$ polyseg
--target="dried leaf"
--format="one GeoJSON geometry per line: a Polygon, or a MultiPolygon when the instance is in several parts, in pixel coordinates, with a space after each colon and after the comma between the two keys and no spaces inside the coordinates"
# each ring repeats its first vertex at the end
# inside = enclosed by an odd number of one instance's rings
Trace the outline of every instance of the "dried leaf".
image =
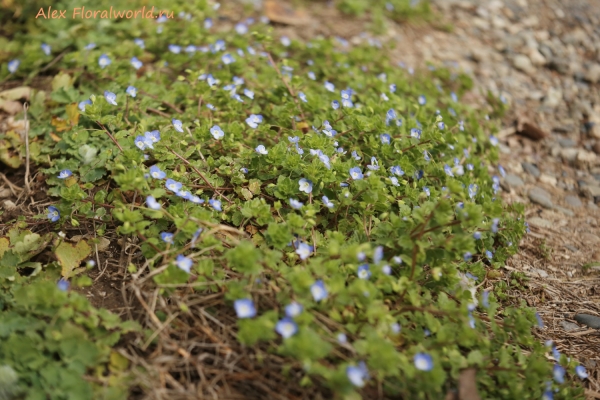
{"type": "Polygon", "coordinates": [[[32,90],[30,87],[22,86],[0,92],[0,98],[7,100],[21,100],[19,99],[29,100],[31,95],[32,90]]]}
{"type": "Polygon", "coordinates": [[[51,125],[55,127],[58,132],[66,131],[66,130],[70,129],[70,126],[68,125],[68,121],[63,119],[56,116],[52,116],[51,125]]]}
{"type": "Polygon", "coordinates": [[[85,268],[79,268],[82,261],[88,257],[91,252],[91,248],[86,241],[82,240],[74,246],[67,242],[63,242],[56,248],[55,253],[62,267],[62,276],[68,279],[85,268]]]}
{"type": "Polygon", "coordinates": [[[81,114],[80,114],[77,103],[71,103],[73,104],[68,104],[66,107],[66,113],[69,121],[72,126],[74,126],[78,125],[79,118],[81,114]]]}
{"type": "Polygon", "coordinates": [[[55,91],[61,88],[68,89],[72,86],[73,82],[73,79],[69,74],[61,72],[53,78],[52,83],[52,90],[55,91]]]}
{"type": "Polygon", "coordinates": [[[23,110],[23,106],[21,102],[17,101],[2,99],[0,99],[0,109],[8,114],[13,115],[17,114],[23,110]]]}
{"type": "Polygon", "coordinates": [[[56,142],[58,142],[62,140],[61,138],[54,133],[50,133],[50,137],[56,142]]]}

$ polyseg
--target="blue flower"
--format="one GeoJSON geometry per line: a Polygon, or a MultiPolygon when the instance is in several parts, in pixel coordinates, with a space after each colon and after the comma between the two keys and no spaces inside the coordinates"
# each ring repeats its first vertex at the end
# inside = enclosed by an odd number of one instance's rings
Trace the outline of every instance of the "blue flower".
{"type": "Polygon", "coordinates": [[[240,172],[244,173],[242,174],[246,174],[248,173],[248,169],[244,167],[242,167],[241,169],[240,167],[240,172]]]}
{"type": "Polygon", "coordinates": [[[478,240],[481,239],[481,233],[476,231],[476,232],[473,233],[473,235],[474,239],[478,240]]]}
{"type": "Polygon", "coordinates": [[[498,141],[497,137],[496,137],[492,135],[490,135],[490,142],[493,146],[497,146],[498,145],[498,141]]]}
{"type": "Polygon", "coordinates": [[[130,63],[136,70],[140,69],[143,65],[143,64],[140,60],[135,57],[132,57],[130,61],[130,63]]]}
{"type": "Polygon", "coordinates": [[[301,148],[300,148],[298,144],[295,144],[295,146],[297,153],[301,155],[304,154],[304,150],[301,148]]]}
{"type": "Polygon", "coordinates": [[[373,156],[371,159],[371,164],[368,164],[367,167],[370,170],[379,170],[380,167],[376,158],[376,157],[373,156]]]}
{"type": "Polygon", "coordinates": [[[166,184],[165,182],[165,187],[169,190],[173,192],[178,193],[181,189],[183,184],[172,179],[167,179],[166,184]]]}
{"type": "Polygon", "coordinates": [[[190,201],[195,204],[203,204],[204,202],[204,200],[195,195],[191,195],[189,198],[190,201]]]}
{"type": "Polygon", "coordinates": [[[209,86],[211,87],[215,85],[218,81],[218,80],[213,77],[212,74],[209,74],[206,79],[209,86]]]}
{"type": "Polygon", "coordinates": [[[339,333],[337,336],[337,341],[341,344],[343,344],[347,342],[347,336],[343,333],[339,333]]]}
{"type": "Polygon", "coordinates": [[[152,209],[157,210],[161,209],[161,206],[156,200],[153,196],[147,196],[146,201],[147,206],[152,209]]]}
{"type": "Polygon", "coordinates": [[[339,109],[340,105],[339,101],[335,100],[333,100],[331,104],[333,109],[335,110],[339,109]]]}
{"type": "Polygon", "coordinates": [[[246,96],[251,99],[254,99],[254,92],[253,92],[250,90],[246,88],[245,88],[243,92],[245,96],[246,96]]]}
{"type": "Polygon", "coordinates": [[[355,180],[359,180],[363,179],[364,176],[360,168],[358,167],[354,167],[349,170],[350,177],[355,180]]]}
{"type": "Polygon", "coordinates": [[[169,51],[175,54],[180,54],[181,50],[181,46],[172,44],[171,43],[168,47],[169,51]]]}
{"type": "Polygon", "coordinates": [[[395,93],[397,88],[396,84],[390,84],[389,87],[389,89],[391,93],[395,93]]]}
{"type": "Polygon", "coordinates": [[[390,327],[393,333],[395,334],[399,334],[401,331],[401,325],[398,323],[392,323],[390,327]]]}
{"type": "Polygon", "coordinates": [[[296,302],[292,302],[285,307],[285,315],[291,318],[294,318],[302,313],[303,309],[302,305],[296,302]]]}
{"type": "Polygon", "coordinates": [[[418,139],[420,139],[422,132],[422,130],[417,128],[412,128],[410,133],[411,137],[418,139]]]}
{"type": "Polygon", "coordinates": [[[404,175],[404,171],[402,170],[400,166],[394,166],[390,168],[390,172],[395,175],[400,176],[404,175]]]}
{"type": "MultiPolygon", "coordinates": [[[[149,132],[148,131],[144,133],[144,136],[147,142],[154,143],[155,143],[159,142],[161,138],[158,130],[154,130],[149,132]]],[[[151,145],[147,147],[153,148],[151,145]]]]}
{"type": "Polygon", "coordinates": [[[421,105],[425,105],[426,103],[426,97],[424,95],[420,95],[418,98],[418,103],[421,105]]]}
{"type": "Polygon", "coordinates": [[[361,158],[357,153],[356,151],[352,151],[351,155],[354,159],[358,161],[358,160],[362,159],[361,158]]]}
{"type": "Polygon", "coordinates": [[[369,279],[371,276],[371,272],[368,264],[363,264],[359,266],[357,272],[357,276],[361,279],[369,279]]]}
{"type": "Polygon", "coordinates": [[[426,185],[424,188],[423,186],[423,190],[429,198],[430,195],[430,190],[426,185]]]}
{"type": "Polygon", "coordinates": [[[325,81],[324,85],[327,91],[333,92],[335,91],[335,87],[331,82],[327,81],[325,81]]]}
{"type": "Polygon", "coordinates": [[[443,130],[445,129],[445,125],[444,122],[441,121],[437,123],[437,125],[438,129],[443,130]]]}
{"type": "Polygon", "coordinates": [[[492,259],[493,257],[493,253],[491,251],[487,250],[486,251],[486,256],[488,259],[492,259]]]}
{"type": "Polygon", "coordinates": [[[82,101],[78,104],[78,107],[81,112],[85,112],[85,108],[87,104],[91,105],[92,103],[93,102],[89,99],[82,101]]]}
{"type": "Polygon", "coordinates": [[[542,396],[542,400],[553,400],[554,398],[553,392],[549,389],[545,391],[544,392],[542,396]]]}
{"type": "Polygon", "coordinates": [[[302,92],[300,92],[299,91],[298,96],[302,101],[306,103],[307,101],[306,95],[302,92]]]}
{"type": "Polygon", "coordinates": [[[433,368],[433,361],[432,356],[426,353],[417,353],[414,357],[414,364],[417,369],[421,371],[431,371],[433,368]]]}
{"type": "Polygon", "coordinates": [[[540,315],[536,311],[535,315],[535,319],[536,317],[537,323],[539,328],[544,328],[544,323],[540,315]]]}
{"type": "Polygon", "coordinates": [[[383,265],[382,268],[382,272],[386,275],[391,275],[392,271],[391,267],[388,265],[383,265]]]}
{"type": "Polygon", "coordinates": [[[211,18],[206,18],[204,21],[204,28],[208,30],[209,29],[213,26],[213,22],[211,18]]]}
{"type": "Polygon", "coordinates": [[[360,388],[364,387],[366,381],[369,377],[368,371],[364,362],[360,362],[358,366],[348,366],[346,369],[346,374],[349,381],[355,386],[360,388]]]}
{"type": "Polygon", "coordinates": [[[471,260],[472,258],[472,254],[469,252],[465,252],[463,257],[466,262],[471,260]]]}
{"type": "Polygon", "coordinates": [[[458,98],[455,92],[451,92],[451,94],[450,92],[451,98],[453,102],[457,102],[458,100],[458,98]]]}
{"type": "Polygon", "coordinates": [[[255,149],[255,151],[259,154],[265,155],[268,154],[268,149],[267,151],[264,145],[258,145],[255,149]]]}
{"type": "Polygon", "coordinates": [[[250,127],[255,129],[259,126],[257,125],[263,121],[263,119],[262,115],[259,115],[251,114],[245,121],[250,127]]]}
{"type": "Polygon", "coordinates": [[[217,211],[222,211],[221,202],[220,200],[214,199],[210,199],[208,202],[211,207],[217,211]]]}
{"type": "Polygon", "coordinates": [[[308,194],[312,192],[313,185],[312,181],[308,180],[304,178],[301,178],[299,181],[299,190],[308,194]]]}
{"type": "Polygon", "coordinates": [[[301,209],[303,205],[303,203],[297,200],[293,199],[290,198],[289,202],[291,207],[297,210],[301,209]]]}
{"type": "Polygon", "coordinates": [[[68,291],[70,284],[68,281],[63,278],[61,278],[57,283],[57,288],[61,291],[68,291]]]}
{"type": "Polygon", "coordinates": [[[381,143],[384,144],[390,144],[391,138],[389,134],[381,134],[380,137],[381,143]]]}
{"type": "Polygon", "coordinates": [[[498,169],[500,173],[503,178],[506,176],[506,172],[502,165],[498,165],[498,169]]]}
{"type": "Polygon", "coordinates": [[[48,56],[51,54],[51,46],[45,43],[42,43],[41,46],[41,48],[44,54],[48,56]]]}
{"type": "Polygon", "coordinates": [[[236,23],[235,30],[236,32],[241,35],[246,34],[248,31],[248,26],[242,23],[238,23],[237,25],[236,23]]]}
{"type": "Polygon", "coordinates": [[[104,96],[107,102],[112,105],[117,106],[116,98],[116,94],[108,91],[104,91],[104,96]]]}
{"type": "Polygon", "coordinates": [[[475,197],[479,189],[478,185],[476,184],[470,184],[468,188],[469,197],[472,199],[475,197]]]}
{"type": "Polygon", "coordinates": [[[210,109],[211,110],[215,110],[215,108],[212,104],[208,103],[207,105],[206,103],[206,107],[210,109]]]}
{"type": "Polygon", "coordinates": [[[145,44],[144,40],[140,38],[136,38],[135,40],[134,38],[134,43],[142,49],[145,49],[145,44]]]}
{"type": "Polygon", "coordinates": [[[445,164],[444,166],[444,170],[447,175],[453,177],[451,176],[455,176],[454,175],[452,171],[452,169],[449,165],[445,164]]]}
{"type": "Polygon", "coordinates": [[[175,262],[176,266],[189,274],[190,273],[193,262],[191,259],[186,257],[182,255],[178,255],[175,262]]]}
{"type": "Polygon", "coordinates": [[[224,137],[224,133],[222,129],[217,125],[214,125],[211,129],[210,127],[210,132],[214,138],[214,139],[218,140],[224,137]]]}
{"type": "Polygon", "coordinates": [[[418,180],[422,179],[424,175],[424,171],[422,170],[416,170],[414,174],[414,178],[418,180]]]}
{"type": "Polygon", "coordinates": [[[489,298],[490,292],[486,290],[485,289],[482,293],[481,300],[482,306],[485,308],[489,308],[489,298]]]}
{"type": "Polygon", "coordinates": [[[555,381],[559,384],[563,384],[564,382],[565,369],[561,366],[557,364],[555,364],[553,368],[553,377],[555,381]]]}
{"type": "Polygon", "coordinates": [[[357,254],[357,260],[360,262],[364,262],[362,261],[366,260],[366,254],[362,251],[357,254]]]}
{"type": "Polygon", "coordinates": [[[288,136],[288,141],[289,139],[290,143],[298,143],[299,141],[299,137],[297,136],[293,136],[295,137],[288,136]]]}
{"type": "Polygon", "coordinates": [[[161,170],[160,169],[157,165],[154,165],[150,167],[150,176],[155,179],[163,179],[166,177],[166,173],[161,170]]]}
{"type": "Polygon", "coordinates": [[[144,150],[148,147],[152,145],[152,142],[144,136],[139,135],[139,136],[136,137],[134,143],[140,150],[144,150]]]}
{"type": "Polygon", "coordinates": [[[126,90],[126,93],[132,97],[134,97],[135,98],[137,94],[137,89],[133,86],[128,86],[126,90]]]}
{"type": "Polygon", "coordinates": [[[299,256],[301,260],[304,260],[308,258],[312,252],[313,251],[313,247],[305,243],[301,242],[299,242],[295,251],[295,253],[299,256]]]}
{"type": "Polygon", "coordinates": [[[49,206],[47,210],[48,214],[47,213],[47,218],[52,222],[57,222],[60,218],[60,214],[59,210],[55,207],[53,206],[49,206]]]}
{"type": "Polygon", "coordinates": [[[328,294],[327,290],[323,281],[321,280],[317,280],[312,286],[311,284],[310,290],[314,300],[318,302],[319,302],[324,299],[327,298],[328,294]]]}
{"type": "Polygon", "coordinates": [[[253,318],[256,314],[256,310],[253,301],[250,299],[239,299],[234,302],[234,308],[236,312],[238,318],[253,318]]]}
{"type": "Polygon", "coordinates": [[[497,233],[498,229],[499,218],[494,218],[492,222],[491,230],[493,233],[497,233]]]}
{"type": "Polygon", "coordinates": [[[161,232],[160,235],[161,238],[165,243],[172,244],[174,243],[173,238],[174,238],[174,234],[169,232],[161,232]]]}
{"type": "Polygon", "coordinates": [[[294,335],[298,330],[298,325],[290,318],[286,317],[277,322],[275,327],[275,331],[281,335],[285,339],[286,339],[294,335]]]}
{"type": "Polygon", "coordinates": [[[377,246],[374,251],[373,257],[373,261],[376,265],[377,264],[383,260],[384,253],[383,252],[383,246],[377,246]]]}
{"type": "Polygon", "coordinates": [[[588,374],[585,367],[581,365],[579,365],[575,367],[575,372],[578,377],[582,379],[584,379],[588,378],[588,374]]]}
{"type": "Polygon", "coordinates": [[[60,172],[58,176],[59,179],[65,179],[71,176],[72,176],[72,172],[68,169],[67,169],[60,171],[60,172]]]}
{"type": "Polygon", "coordinates": [[[197,229],[192,238],[190,244],[193,249],[200,235],[203,231],[203,228],[201,227],[197,229]]]}
{"type": "Polygon", "coordinates": [[[84,50],[90,50],[95,48],[96,46],[96,44],[94,43],[90,43],[84,47],[84,50]]]}
{"type": "Polygon", "coordinates": [[[103,54],[99,57],[98,62],[98,63],[101,68],[105,68],[106,66],[110,65],[112,61],[111,60],[106,54],[103,54]]]}
{"type": "Polygon", "coordinates": [[[393,259],[394,262],[398,265],[402,264],[402,258],[399,256],[394,256],[393,259]]]}
{"type": "Polygon", "coordinates": [[[327,196],[323,196],[322,199],[323,202],[325,206],[329,208],[333,208],[334,207],[334,203],[329,200],[327,196]]]}
{"type": "Polygon", "coordinates": [[[231,54],[227,53],[221,57],[222,61],[225,65],[228,65],[236,61],[235,60],[235,59],[231,54]]]}
{"type": "Polygon", "coordinates": [[[182,120],[172,119],[172,124],[176,131],[183,133],[182,120]]]}

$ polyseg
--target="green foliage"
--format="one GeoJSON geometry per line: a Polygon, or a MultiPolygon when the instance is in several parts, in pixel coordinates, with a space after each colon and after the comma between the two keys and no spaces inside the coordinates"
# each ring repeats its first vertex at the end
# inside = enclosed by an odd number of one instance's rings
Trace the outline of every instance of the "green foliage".
{"type": "MultiPolygon", "coordinates": [[[[111,224],[118,224],[117,234],[137,236],[155,285],[175,285],[198,281],[197,291],[224,293],[228,306],[241,299],[252,299],[257,315],[246,309],[237,324],[239,342],[281,355],[289,366],[303,365],[302,385],[323,384],[339,395],[357,398],[360,384],[349,379],[346,368],[366,363],[365,384],[382,390],[392,398],[440,398],[457,385],[461,369],[477,368],[477,383],[482,399],[539,399],[552,375],[552,364],[545,359],[546,348],[537,343],[531,331],[536,322],[534,309],[500,305],[507,289],[494,278],[525,232],[522,207],[506,207],[498,197],[497,152],[492,134],[498,129],[494,119],[461,103],[459,98],[472,87],[471,79],[452,67],[435,66],[415,74],[392,63],[376,45],[347,46],[343,43],[319,38],[308,43],[280,44],[262,24],[254,23],[246,34],[204,27],[200,22],[215,12],[202,1],[169,5],[179,18],[163,23],[141,19],[103,22],[102,29],[92,28],[89,21],[56,21],[44,28],[46,33],[7,47],[7,52],[23,56],[15,78],[36,74],[41,67],[39,45],[53,33],[62,32],[62,45],[70,49],[51,71],[68,70],[32,115],[36,123],[30,134],[41,150],[36,160],[45,174],[61,218],[55,226],[78,225],[78,219],[93,219],[99,235],[111,224]],[[304,308],[291,322],[285,319],[285,307],[295,300],[304,308]],[[413,357],[422,352],[432,357],[431,370],[420,369],[413,357]],[[496,285],[486,302],[478,283],[487,278],[488,286],[496,285]],[[161,137],[148,145],[139,140],[155,129],[161,137]],[[90,97],[82,113],[74,112],[74,103],[90,97]],[[115,93],[117,105],[111,105],[103,95],[105,90],[115,93]],[[259,113],[264,119],[254,127],[246,118],[259,113]],[[200,43],[207,47],[187,54],[186,46],[200,43]],[[112,60],[104,69],[97,62],[103,53],[112,60]],[[135,55],[145,66],[137,71],[130,61],[135,55]],[[68,168],[74,175],[62,180],[56,175],[68,168]],[[151,167],[159,167],[165,178],[151,176],[151,167]],[[136,98],[124,93],[129,85],[137,87],[136,98]],[[183,51],[168,51],[168,44],[180,44],[183,51]],[[225,40],[226,50],[214,49],[219,39],[225,40]],[[326,80],[336,85],[332,93],[322,85],[326,80]],[[138,36],[145,40],[145,49],[133,43],[138,36]],[[164,179],[174,180],[181,188],[168,187],[164,179]],[[223,138],[210,131],[215,125],[222,129],[223,138]],[[182,121],[182,130],[173,125],[172,118],[182,121]],[[236,60],[224,63],[225,52],[236,60]],[[93,41],[97,48],[84,48],[93,41]]],[[[87,398],[97,389],[81,376],[93,367],[104,368],[111,362],[109,349],[127,327],[103,311],[94,310],[82,297],[57,291],[54,285],[43,279],[25,282],[14,273],[44,237],[28,233],[1,258],[3,284],[1,337],[12,345],[0,351],[0,361],[14,369],[24,390],[51,390],[58,397],[87,398]]],[[[577,398],[583,390],[571,382],[552,385],[563,398],[577,398]]],[[[413,7],[399,0],[390,2],[398,13],[428,13],[427,2],[413,7]]],[[[346,0],[340,4],[353,13],[361,13],[370,2],[346,0]]],[[[489,98],[490,116],[500,115],[505,105],[501,100],[489,98]]],[[[176,292],[164,289],[163,296],[179,296],[176,292]]]]}

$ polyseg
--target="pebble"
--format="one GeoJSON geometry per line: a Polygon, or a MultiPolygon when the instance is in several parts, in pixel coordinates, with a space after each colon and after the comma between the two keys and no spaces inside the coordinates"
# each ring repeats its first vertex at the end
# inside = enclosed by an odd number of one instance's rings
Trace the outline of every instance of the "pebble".
{"type": "Polygon", "coordinates": [[[553,208],[554,204],[552,203],[550,194],[543,189],[538,187],[533,187],[529,192],[529,199],[533,202],[547,208],[553,208]]]}
{"type": "Polygon", "coordinates": [[[532,268],[528,271],[530,275],[542,278],[543,279],[548,277],[549,276],[547,272],[543,270],[536,268],[532,268]]]}
{"type": "Polygon", "coordinates": [[[530,58],[525,55],[521,54],[519,54],[514,57],[513,61],[513,65],[519,70],[528,74],[532,74],[535,73],[536,69],[532,63],[530,59],[530,58]]]}
{"type": "Polygon", "coordinates": [[[577,314],[574,318],[576,321],[580,323],[595,329],[600,329],[600,317],[592,315],[586,314],[577,314]]]}
{"type": "Polygon", "coordinates": [[[562,213],[567,216],[572,217],[576,216],[575,215],[574,212],[570,210],[560,206],[555,205],[554,208],[556,210],[562,213]]]}
{"type": "Polygon", "coordinates": [[[576,324],[568,321],[562,320],[560,323],[561,327],[566,331],[568,332],[577,330],[579,329],[579,325],[576,324]]]}
{"type": "Polygon", "coordinates": [[[562,138],[557,140],[561,147],[566,148],[571,148],[576,146],[578,144],[573,140],[568,138],[564,139],[562,138]]]}
{"type": "Polygon", "coordinates": [[[528,218],[527,222],[532,225],[543,228],[550,228],[554,225],[551,221],[538,217],[530,217],[532,218],[528,218]]]}
{"type": "Polygon", "coordinates": [[[578,196],[571,195],[567,195],[565,198],[565,202],[569,205],[574,208],[580,208],[584,205],[583,204],[579,198],[578,196]]]}
{"type": "Polygon", "coordinates": [[[599,82],[600,80],[600,64],[592,64],[588,69],[585,74],[584,76],[585,80],[589,82],[594,84],[599,82]]]}
{"type": "Polygon", "coordinates": [[[520,187],[524,185],[524,181],[517,175],[516,175],[509,173],[505,176],[504,180],[508,185],[510,187],[520,187]]]}
{"type": "Polygon", "coordinates": [[[538,178],[540,175],[540,171],[536,165],[526,162],[523,162],[522,165],[523,169],[536,178],[538,178]]]}
{"type": "Polygon", "coordinates": [[[552,186],[556,186],[557,182],[557,178],[553,176],[548,175],[544,173],[542,173],[539,178],[540,183],[544,183],[552,186]]]}
{"type": "Polygon", "coordinates": [[[574,252],[574,253],[579,251],[580,250],[576,247],[568,244],[566,245],[564,245],[564,247],[573,252],[574,252]]]}
{"type": "Polygon", "coordinates": [[[592,185],[586,184],[588,185],[583,186],[580,188],[581,194],[585,197],[589,199],[595,199],[596,197],[600,197],[600,186],[592,185]]]}

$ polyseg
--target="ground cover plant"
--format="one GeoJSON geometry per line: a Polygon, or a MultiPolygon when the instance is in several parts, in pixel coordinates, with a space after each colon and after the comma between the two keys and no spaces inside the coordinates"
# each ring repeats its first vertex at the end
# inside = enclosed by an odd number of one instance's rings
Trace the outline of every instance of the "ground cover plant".
{"type": "MultiPolygon", "coordinates": [[[[520,206],[505,207],[497,196],[504,170],[497,162],[495,117],[503,113],[505,102],[491,97],[487,115],[460,103],[471,81],[451,64],[414,70],[388,58],[378,40],[368,37],[356,47],[341,39],[315,39],[305,44],[272,34],[265,19],[249,18],[226,27],[218,18],[219,7],[200,1],[156,6],[173,12],[157,19],[60,20],[37,24],[38,29],[3,40],[1,81],[28,83],[36,76],[52,74],[51,91],[36,90],[30,99],[28,142],[11,130],[0,134],[4,164],[16,168],[24,164],[26,153],[49,189],[50,203],[34,218],[6,217],[0,242],[1,315],[0,336],[5,344],[17,342],[23,331],[39,353],[24,361],[13,345],[0,348],[0,379],[9,382],[1,397],[41,398],[43,391],[54,398],[120,398],[124,385],[135,386],[136,393],[153,391],[149,380],[127,381],[128,362],[162,348],[167,336],[199,319],[217,320],[223,331],[236,336],[238,348],[253,355],[243,370],[262,370],[276,363],[281,384],[291,386],[299,399],[303,387],[326,398],[440,398],[474,380],[482,398],[506,399],[579,398],[583,389],[569,376],[585,378],[585,370],[530,334],[542,322],[525,303],[514,306],[500,303],[505,286],[495,283],[500,268],[527,230],[520,206]],[[62,231],[84,226],[90,237],[118,236],[132,241],[139,251],[124,265],[144,317],[125,316],[122,323],[107,311],[92,309],[86,299],[68,288],[92,284],[86,275],[97,239],[70,240],[62,231]],[[117,351],[109,350],[123,334],[134,330],[137,339],[117,351]],[[95,379],[76,381],[77,393],[61,376],[85,374],[95,379]],[[211,300],[199,310],[198,297],[211,300]],[[40,365],[57,372],[50,377],[40,365]]],[[[191,390],[217,362],[204,360],[204,351],[197,346],[175,349],[189,369],[169,371],[166,386],[191,390]]],[[[213,353],[225,359],[233,350],[203,327],[217,348],[213,353]]],[[[245,384],[265,397],[288,389],[245,384]]],[[[129,378],[153,373],[147,364],[131,368],[129,378]]]]}

